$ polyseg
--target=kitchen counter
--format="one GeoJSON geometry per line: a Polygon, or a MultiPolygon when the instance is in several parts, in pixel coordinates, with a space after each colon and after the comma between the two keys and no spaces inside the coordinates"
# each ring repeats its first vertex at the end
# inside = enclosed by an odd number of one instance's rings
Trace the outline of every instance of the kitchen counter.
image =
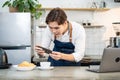
{"type": "Polygon", "coordinates": [[[37,68],[31,71],[17,71],[13,68],[7,69],[0,69],[0,80],[119,80],[120,78],[120,72],[116,72],[104,73],[96,73],[87,71],[87,70],[85,69],[89,67],[55,67],[54,69],[50,70],[43,70],[37,69],[37,68]]]}

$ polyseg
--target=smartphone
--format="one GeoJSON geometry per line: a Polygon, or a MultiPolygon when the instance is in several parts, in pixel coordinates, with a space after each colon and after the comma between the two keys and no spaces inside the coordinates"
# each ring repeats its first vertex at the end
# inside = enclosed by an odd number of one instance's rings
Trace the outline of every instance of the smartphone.
{"type": "Polygon", "coordinates": [[[42,48],[45,52],[45,53],[49,53],[47,54],[52,53],[52,50],[39,46],[36,47],[42,48]]]}

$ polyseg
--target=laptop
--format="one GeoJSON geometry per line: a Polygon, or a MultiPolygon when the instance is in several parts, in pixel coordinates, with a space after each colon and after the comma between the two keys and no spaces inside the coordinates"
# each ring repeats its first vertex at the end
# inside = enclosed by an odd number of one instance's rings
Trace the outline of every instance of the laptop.
{"type": "Polygon", "coordinates": [[[120,48],[105,48],[103,52],[102,58],[100,64],[101,65],[90,65],[90,67],[86,70],[90,71],[95,72],[101,72],[99,73],[106,72],[116,72],[120,71],[120,48]]]}

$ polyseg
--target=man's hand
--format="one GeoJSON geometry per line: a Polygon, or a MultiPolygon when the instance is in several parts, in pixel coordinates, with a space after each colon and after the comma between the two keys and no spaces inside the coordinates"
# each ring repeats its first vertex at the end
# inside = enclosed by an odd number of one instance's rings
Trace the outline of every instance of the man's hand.
{"type": "Polygon", "coordinates": [[[35,46],[35,50],[39,55],[44,56],[45,52],[43,49],[37,46],[35,46]]]}
{"type": "Polygon", "coordinates": [[[53,59],[58,60],[62,59],[62,53],[60,52],[52,52],[50,55],[53,59]]]}

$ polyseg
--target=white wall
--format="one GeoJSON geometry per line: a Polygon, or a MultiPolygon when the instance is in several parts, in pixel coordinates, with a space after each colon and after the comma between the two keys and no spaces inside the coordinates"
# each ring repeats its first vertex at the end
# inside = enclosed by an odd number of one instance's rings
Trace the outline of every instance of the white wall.
{"type": "Polygon", "coordinates": [[[0,0],[0,12],[8,12],[8,7],[6,7],[2,8],[3,3],[7,0],[0,0]]]}
{"type": "MultiPolygon", "coordinates": [[[[61,0],[39,0],[39,1],[43,6],[44,7],[77,7],[81,8],[79,7],[85,8],[90,6],[91,2],[93,2],[93,1],[98,3],[98,5],[100,1],[103,1],[101,0],[63,0],[65,1],[61,0]]],[[[111,8],[112,7],[118,7],[119,5],[119,3],[115,3],[114,0],[103,0],[107,3],[107,7],[111,8]]]]}
{"type": "Polygon", "coordinates": [[[40,2],[41,4],[42,2],[43,7],[87,7],[86,3],[87,3],[91,0],[63,0],[65,1],[61,0],[39,0],[40,2]]]}

